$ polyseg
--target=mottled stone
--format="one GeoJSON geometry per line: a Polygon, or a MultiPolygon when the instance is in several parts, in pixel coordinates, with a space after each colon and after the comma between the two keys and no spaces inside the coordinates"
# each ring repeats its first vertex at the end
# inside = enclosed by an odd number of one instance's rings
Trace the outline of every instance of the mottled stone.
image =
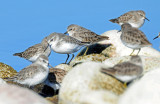
{"type": "MultiPolygon", "coordinates": [[[[61,83],[63,79],[67,73],[68,72],[62,69],[56,68],[50,68],[50,73],[53,73],[54,74],[56,79],[55,78],[56,82],[61,83]]],[[[53,80],[53,77],[47,79],[52,80],[53,80]]]]}
{"type": "Polygon", "coordinates": [[[28,89],[24,88],[14,85],[4,84],[5,85],[1,85],[0,88],[0,104],[54,104],[46,100],[34,92],[28,89]]]}
{"type": "Polygon", "coordinates": [[[125,92],[124,95],[123,93],[119,99],[118,104],[160,104],[160,98],[159,100],[160,96],[160,67],[155,69],[154,69],[146,73],[141,79],[136,81],[132,84],[129,87],[125,92]]]}
{"type": "MultiPolygon", "coordinates": [[[[106,49],[106,48],[110,46],[109,44],[97,44],[99,43],[91,45],[88,47],[88,52],[87,50],[86,55],[93,54],[98,54],[102,53],[102,51],[106,49]]],[[[87,48],[86,47],[76,56],[78,57],[79,56],[83,56],[83,55],[85,52],[87,48]]]]}
{"type": "Polygon", "coordinates": [[[68,71],[72,69],[72,66],[71,66],[67,64],[60,64],[56,66],[55,67],[55,68],[62,69],[66,71],[68,71]]]}
{"type": "Polygon", "coordinates": [[[101,54],[88,54],[90,55],[79,56],[77,57],[73,60],[72,60],[70,64],[71,66],[75,66],[82,63],[92,61],[97,62],[101,62],[107,59],[108,57],[105,56],[101,54]]]}
{"type": "Polygon", "coordinates": [[[48,100],[53,103],[56,104],[58,104],[58,96],[57,95],[52,97],[47,97],[46,100],[48,100]]]}
{"type": "Polygon", "coordinates": [[[0,79],[0,85],[6,84],[6,80],[5,82],[1,77],[0,79]]]}
{"type": "MultiPolygon", "coordinates": [[[[120,95],[124,92],[125,88],[124,84],[120,82],[116,79],[110,76],[104,74],[100,72],[100,70],[103,65],[103,64],[96,62],[86,62],[84,63],[76,66],[70,71],[69,71],[62,82],[60,91],[59,96],[61,104],[66,104],[63,102],[72,102],[78,104],[80,104],[87,101],[87,98],[84,102],[84,96],[86,96],[86,97],[90,95],[91,98],[99,100],[96,98],[102,96],[104,97],[104,99],[110,98],[107,96],[99,94],[94,96],[93,97],[91,93],[95,91],[102,91],[100,90],[108,91],[114,95],[116,96],[120,95]]],[[[111,100],[109,99],[106,101],[105,102],[107,103],[111,100]]],[[[91,103],[85,103],[88,104],[93,104],[91,103]]],[[[114,98],[117,99],[117,98],[118,97],[114,98]]],[[[110,102],[109,104],[111,104],[110,102]]]]}
{"type": "Polygon", "coordinates": [[[3,63],[0,63],[0,78],[12,77],[13,76],[17,73],[16,70],[15,70],[10,66],[3,63]]]}

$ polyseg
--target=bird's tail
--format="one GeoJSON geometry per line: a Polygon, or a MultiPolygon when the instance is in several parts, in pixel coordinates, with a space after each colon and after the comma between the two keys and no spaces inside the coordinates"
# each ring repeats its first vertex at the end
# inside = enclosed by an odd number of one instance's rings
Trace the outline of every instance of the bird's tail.
{"type": "Polygon", "coordinates": [[[106,69],[107,68],[101,68],[101,70],[100,71],[105,74],[112,75],[114,74],[114,69],[110,68],[106,69]]]}
{"type": "Polygon", "coordinates": [[[113,22],[114,23],[119,23],[118,19],[110,19],[109,21],[113,22]]]}
{"type": "Polygon", "coordinates": [[[7,77],[2,79],[6,80],[4,81],[14,81],[14,77],[7,77]]]}
{"type": "Polygon", "coordinates": [[[22,57],[22,53],[17,53],[13,54],[13,56],[17,56],[22,57]]]}
{"type": "Polygon", "coordinates": [[[109,37],[107,36],[101,36],[99,35],[97,39],[96,38],[95,42],[99,42],[105,40],[109,40],[109,37]]]}
{"type": "Polygon", "coordinates": [[[107,36],[100,36],[100,39],[105,40],[109,40],[109,37],[107,36]]]}
{"type": "Polygon", "coordinates": [[[81,45],[83,45],[87,46],[91,44],[91,42],[81,42],[81,45]]]}

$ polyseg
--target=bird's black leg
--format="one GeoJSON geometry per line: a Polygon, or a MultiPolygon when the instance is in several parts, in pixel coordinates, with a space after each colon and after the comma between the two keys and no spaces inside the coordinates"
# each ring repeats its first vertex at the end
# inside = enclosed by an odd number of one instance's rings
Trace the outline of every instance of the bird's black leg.
{"type": "Polygon", "coordinates": [[[70,64],[70,63],[74,57],[74,54],[72,54],[72,57],[68,64],[70,64]]]}
{"type": "Polygon", "coordinates": [[[69,54],[67,54],[67,58],[65,62],[65,65],[67,63],[69,56],[69,54]]]}

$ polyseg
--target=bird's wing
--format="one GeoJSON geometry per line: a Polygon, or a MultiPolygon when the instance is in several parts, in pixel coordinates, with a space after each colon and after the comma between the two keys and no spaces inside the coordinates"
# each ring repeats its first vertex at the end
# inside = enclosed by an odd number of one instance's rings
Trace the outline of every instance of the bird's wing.
{"type": "Polygon", "coordinates": [[[32,64],[33,65],[27,66],[29,67],[24,68],[21,70],[20,71],[15,77],[17,77],[15,78],[22,81],[25,80],[27,78],[32,78],[39,70],[38,71],[39,67],[32,64]]]}
{"type": "Polygon", "coordinates": [[[113,67],[114,71],[115,69],[115,74],[118,75],[135,75],[143,73],[142,72],[142,67],[129,62],[125,62],[118,64],[113,67]]]}
{"type": "Polygon", "coordinates": [[[127,12],[127,13],[124,14],[119,17],[118,16],[118,20],[119,22],[123,21],[124,23],[129,21],[130,19],[135,18],[131,15],[133,14],[131,14],[127,12]]]}
{"type": "Polygon", "coordinates": [[[37,54],[37,52],[40,48],[38,47],[42,47],[41,44],[37,44],[35,45],[30,47],[23,52],[23,56],[28,59],[28,58],[32,57],[36,52],[37,54]]]}
{"type": "Polygon", "coordinates": [[[74,33],[73,36],[74,37],[76,38],[77,36],[77,39],[82,41],[85,42],[92,42],[90,43],[94,42],[98,42],[103,40],[107,40],[110,38],[106,36],[102,36],[95,34],[97,33],[91,32],[76,32],[78,33],[74,33]]]}
{"type": "Polygon", "coordinates": [[[142,31],[138,30],[139,36],[140,38],[141,36],[140,40],[141,38],[141,44],[144,45],[142,44],[147,45],[151,46],[152,45],[148,40],[146,36],[142,31]]]}

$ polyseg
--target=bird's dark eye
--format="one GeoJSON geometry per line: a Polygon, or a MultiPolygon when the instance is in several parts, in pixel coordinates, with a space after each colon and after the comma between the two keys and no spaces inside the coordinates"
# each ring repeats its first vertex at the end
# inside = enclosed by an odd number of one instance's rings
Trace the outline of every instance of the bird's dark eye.
{"type": "Polygon", "coordinates": [[[43,60],[44,63],[47,63],[45,62],[47,61],[43,60]]]}
{"type": "Polygon", "coordinates": [[[53,39],[49,40],[52,41],[53,41],[53,39]]]}
{"type": "Polygon", "coordinates": [[[69,31],[72,31],[72,29],[69,29],[69,31]]]}

